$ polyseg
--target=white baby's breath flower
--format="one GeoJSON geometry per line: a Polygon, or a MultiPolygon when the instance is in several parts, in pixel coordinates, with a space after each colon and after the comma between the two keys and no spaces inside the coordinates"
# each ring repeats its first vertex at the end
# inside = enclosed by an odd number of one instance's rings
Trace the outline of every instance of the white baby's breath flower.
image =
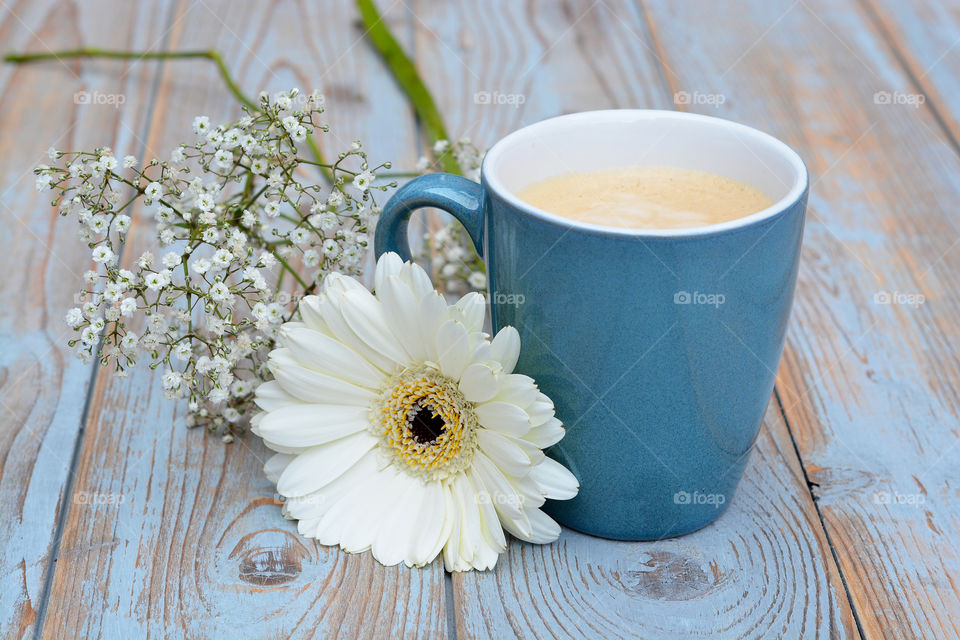
{"type": "Polygon", "coordinates": [[[271,200],[267,202],[264,206],[264,212],[268,217],[273,218],[277,217],[280,212],[280,202],[271,200]]]}
{"type": "Polygon", "coordinates": [[[193,128],[194,132],[198,135],[206,134],[210,130],[210,125],[209,118],[205,116],[197,116],[193,122],[193,128]]]}
{"type": "Polygon", "coordinates": [[[335,189],[328,195],[327,202],[328,206],[335,209],[343,204],[344,200],[344,195],[339,190],[335,189]]]}
{"type": "Polygon", "coordinates": [[[164,389],[170,390],[179,387],[182,381],[182,377],[180,373],[176,371],[169,371],[162,376],[162,385],[164,389]]]}
{"type": "Polygon", "coordinates": [[[137,167],[138,161],[136,157],[132,155],[126,155],[123,160],[123,167],[127,169],[137,167]]]}
{"type": "Polygon", "coordinates": [[[168,268],[172,268],[175,267],[181,263],[181,257],[178,253],[174,252],[168,252],[163,256],[162,261],[163,265],[168,268]]]}
{"type": "Polygon", "coordinates": [[[233,299],[233,295],[227,285],[222,282],[215,282],[210,288],[208,292],[210,298],[216,302],[228,302],[233,299]]]}
{"type": "Polygon", "coordinates": [[[512,327],[503,328],[492,341],[482,332],[485,309],[483,297],[473,292],[449,307],[419,265],[403,262],[394,254],[384,254],[377,264],[374,296],[356,281],[333,273],[325,278],[320,296],[305,297],[300,306],[303,322],[289,323],[280,332],[279,347],[270,353],[270,368],[276,379],[257,388],[256,399],[263,412],[253,418],[253,430],[277,453],[264,467],[284,498],[284,515],[297,520],[300,533],[354,553],[369,550],[383,564],[425,565],[442,553],[447,570],[490,569],[507,546],[504,530],[528,542],[547,543],[559,537],[560,527],[539,509],[546,499],[570,499],[579,491],[576,479],[566,468],[541,453],[565,434],[550,402],[528,377],[512,373],[519,353],[519,336],[512,327]]]}
{"type": "Polygon", "coordinates": [[[469,284],[476,289],[479,290],[486,288],[486,275],[482,272],[476,271],[471,273],[468,279],[469,284]]]}
{"type": "Polygon", "coordinates": [[[109,265],[113,263],[116,259],[116,255],[107,245],[101,245],[94,248],[92,252],[92,260],[98,263],[109,265]]]}
{"type": "Polygon", "coordinates": [[[122,339],[120,344],[120,348],[124,351],[129,353],[134,351],[138,344],[138,337],[136,333],[132,332],[127,332],[122,339]]]}
{"type": "Polygon", "coordinates": [[[188,361],[192,354],[192,350],[190,342],[183,341],[177,344],[172,350],[174,357],[181,361],[188,361]]]}
{"type": "Polygon", "coordinates": [[[212,265],[211,261],[205,258],[197,258],[190,263],[189,268],[195,273],[200,275],[204,274],[211,269],[212,265]]]}
{"type": "Polygon", "coordinates": [[[229,151],[225,149],[219,149],[214,155],[214,162],[220,169],[226,169],[230,167],[234,160],[233,154],[229,151]]]}
{"type": "Polygon", "coordinates": [[[367,191],[372,184],[375,177],[370,171],[363,171],[355,176],[352,182],[353,186],[361,191],[367,191]]]}
{"type": "Polygon", "coordinates": [[[155,273],[149,273],[144,276],[144,284],[151,290],[156,291],[166,286],[170,282],[171,276],[170,272],[167,270],[163,270],[155,273]]]}
{"type": "Polygon", "coordinates": [[[131,224],[131,218],[124,214],[119,214],[114,220],[114,226],[118,232],[122,233],[126,233],[129,229],[131,224]]]}
{"type": "Polygon", "coordinates": [[[197,195],[195,199],[195,202],[198,208],[202,211],[211,211],[216,206],[216,202],[212,196],[208,193],[204,192],[197,195]]]}
{"type": "Polygon", "coordinates": [[[70,327],[75,328],[79,325],[84,321],[84,317],[82,312],[80,308],[71,308],[67,313],[65,318],[66,322],[70,327]]]}
{"type": "Polygon", "coordinates": [[[151,200],[155,200],[162,197],[163,192],[161,183],[155,182],[151,182],[144,188],[144,193],[145,197],[151,200]]]}
{"type": "Polygon", "coordinates": [[[119,309],[122,316],[127,317],[131,317],[137,308],[137,304],[135,298],[124,298],[120,303],[119,309]]]}
{"type": "Polygon", "coordinates": [[[212,260],[213,267],[221,268],[226,268],[233,259],[232,253],[226,249],[218,249],[214,254],[212,260]]]}

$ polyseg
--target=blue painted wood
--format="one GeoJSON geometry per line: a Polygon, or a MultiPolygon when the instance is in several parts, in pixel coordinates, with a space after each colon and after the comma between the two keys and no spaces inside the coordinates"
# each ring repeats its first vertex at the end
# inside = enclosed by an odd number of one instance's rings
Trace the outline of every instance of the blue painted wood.
{"type": "MultiPolygon", "coordinates": [[[[933,105],[890,104],[876,93],[915,92],[913,81],[900,62],[906,57],[879,29],[870,9],[856,2],[751,2],[739,13],[724,8],[655,1],[646,6],[666,63],[674,69],[674,90],[726,98],[719,106],[692,103],[688,108],[744,121],[781,137],[799,151],[811,169],[811,197],[795,307],[778,390],[790,426],[865,636],[870,637],[957,637],[960,614],[960,567],[955,545],[960,536],[956,467],[960,460],[956,345],[960,336],[956,274],[960,268],[956,204],[960,190],[960,164],[955,147],[932,110],[933,105]]],[[[914,21],[888,16],[886,22],[903,22],[907,31],[928,33],[914,21]]],[[[942,22],[931,16],[929,33],[942,33],[942,22]]],[[[956,31],[944,41],[942,52],[960,37],[956,31]]]]}
{"type": "MultiPolygon", "coordinates": [[[[856,635],[853,617],[783,420],[774,407],[768,414],[757,449],[728,512],[716,524],[687,537],[654,543],[627,543],[607,541],[566,530],[558,543],[543,548],[514,543],[493,574],[458,574],[453,577],[458,637],[471,638],[695,637],[719,634],[725,637],[780,635],[784,637],[848,637],[856,635]]],[[[464,126],[486,145],[520,125],[565,111],[587,108],[672,105],[677,61],[661,62],[660,44],[649,35],[643,8],[627,2],[569,3],[560,12],[539,3],[498,3],[498,10],[477,12],[471,3],[419,3],[418,40],[423,69],[455,132],[464,126]],[[531,85],[522,104],[475,104],[475,95],[496,90],[505,95],[526,90],[515,78],[530,68],[531,85]]]]}
{"type": "MultiPolygon", "coordinates": [[[[274,490],[261,471],[266,452],[253,436],[226,446],[218,438],[186,429],[173,404],[160,398],[159,377],[143,367],[127,380],[101,375],[94,390],[84,443],[76,470],[75,495],[105,496],[109,499],[73,506],[67,516],[43,636],[105,638],[132,637],[438,637],[446,627],[442,565],[416,571],[378,566],[369,555],[349,556],[298,537],[294,523],[283,520],[274,490]]],[[[216,47],[225,55],[245,92],[317,86],[327,97],[331,134],[323,136],[325,150],[332,155],[359,137],[374,158],[391,159],[399,166],[412,167],[415,129],[407,104],[369,48],[355,41],[361,34],[350,27],[355,15],[350,1],[322,5],[183,1],[176,6],[167,49],[216,47]]],[[[209,64],[188,62],[165,66],[147,142],[150,155],[165,157],[175,143],[190,136],[189,123],[196,114],[206,114],[215,122],[237,115],[238,109],[209,64]]],[[[153,244],[150,218],[135,216],[128,261],[153,244]]],[[[403,26],[410,17],[396,11],[387,17],[403,26]]]]}
{"type": "MultiPolygon", "coordinates": [[[[69,483],[76,439],[81,429],[88,388],[94,369],[73,357],[65,342],[73,335],[63,321],[65,310],[75,305],[73,296],[90,261],[88,249],[77,240],[74,224],[63,224],[49,204],[49,192],[40,196],[34,188],[33,166],[47,161],[47,147],[91,147],[110,142],[120,153],[139,153],[146,120],[143,104],[150,104],[156,67],[144,65],[129,71],[120,63],[112,74],[102,74],[95,65],[54,64],[29,68],[0,65],[0,216],[0,269],[5,275],[0,284],[0,433],[0,637],[17,638],[34,634],[41,614],[59,517],[70,504],[69,483]],[[124,95],[124,104],[78,106],[77,98],[83,90],[88,95],[124,95]]],[[[125,47],[149,47],[161,39],[168,11],[167,3],[116,6],[113,23],[102,21],[103,2],[73,6],[43,1],[5,6],[0,14],[0,35],[4,51],[44,51],[49,42],[72,47],[91,40],[109,42],[125,47]]]]}
{"type": "MultiPolygon", "coordinates": [[[[49,143],[36,133],[56,122],[75,125],[68,146],[111,143],[118,151],[136,148],[134,131],[154,155],[165,155],[196,113],[227,118],[234,110],[212,69],[202,62],[165,66],[156,102],[149,93],[156,62],[141,65],[127,76],[116,62],[70,63],[80,81],[59,65],[0,69],[3,201],[25,224],[6,224],[0,237],[5,296],[17,301],[24,289],[43,293],[25,306],[10,304],[0,318],[0,465],[0,636],[33,634],[60,506],[69,505],[42,634],[55,637],[336,636],[490,637],[855,636],[858,622],[865,636],[960,635],[956,546],[957,382],[956,222],[951,217],[960,183],[956,150],[931,107],[957,140],[954,44],[960,37],[949,9],[898,3],[752,2],[741,12],[710,5],[628,1],[483,4],[418,0],[408,8],[381,3],[388,22],[417,59],[454,135],[471,135],[482,147],[525,123],[567,111],[610,106],[676,107],[741,120],[784,138],[804,154],[815,179],[797,305],[777,388],[784,412],[771,407],[742,486],[727,514],[711,527],[686,538],[643,544],[615,543],[567,531],[557,544],[541,547],[513,543],[494,573],[458,575],[446,581],[437,565],[419,571],[380,568],[366,555],[350,556],[303,541],[280,515],[272,489],[259,470],[264,451],[253,441],[230,446],[183,427],[148,370],[123,381],[100,375],[70,494],[64,496],[90,370],[66,358],[59,321],[86,257],[66,225],[54,224],[22,172],[49,143]],[[77,108],[69,101],[74,89],[117,90],[128,97],[122,110],[77,108]],[[925,106],[878,104],[876,91],[924,93],[925,106]],[[901,302],[925,296],[923,304],[877,304],[882,292],[901,302]],[[155,118],[146,137],[141,117],[153,103],[155,118]],[[812,504],[805,480],[813,481],[819,509],[812,504]],[[116,496],[90,504],[89,496],[116,496]]],[[[421,151],[410,111],[378,60],[358,39],[351,3],[191,3],[181,0],[165,36],[166,8],[107,7],[20,3],[0,14],[0,32],[13,49],[91,44],[115,47],[220,48],[248,91],[320,85],[328,97],[331,125],[346,144],[360,136],[373,154],[407,169],[421,151]]]]}

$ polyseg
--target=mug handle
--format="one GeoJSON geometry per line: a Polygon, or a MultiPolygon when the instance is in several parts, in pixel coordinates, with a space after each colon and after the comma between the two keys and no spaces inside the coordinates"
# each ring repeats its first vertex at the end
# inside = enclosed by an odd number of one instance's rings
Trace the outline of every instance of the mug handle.
{"type": "Polygon", "coordinates": [[[483,231],[484,211],[481,184],[453,174],[434,173],[418,177],[406,184],[393,195],[384,208],[377,225],[375,237],[375,252],[377,259],[385,252],[395,251],[404,261],[411,260],[408,236],[408,224],[410,216],[415,210],[426,207],[434,207],[450,213],[465,227],[479,255],[483,257],[483,231]]]}

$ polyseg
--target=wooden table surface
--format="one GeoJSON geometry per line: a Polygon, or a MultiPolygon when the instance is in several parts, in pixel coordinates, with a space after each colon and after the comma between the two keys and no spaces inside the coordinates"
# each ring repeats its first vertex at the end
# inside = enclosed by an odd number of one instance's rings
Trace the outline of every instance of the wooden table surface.
{"type": "MultiPolygon", "coordinates": [[[[484,147],[521,125],[566,112],[607,107],[675,108],[738,120],[774,134],[798,150],[810,168],[812,189],[796,301],[776,388],[747,471],[727,513],[715,525],[681,538],[648,543],[611,542],[568,531],[548,547],[513,542],[493,572],[446,575],[439,562],[420,570],[378,566],[368,554],[348,555],[298,537],[294,523],[281,519],[273,488],[260,471],[266,450],[252,436],[230,446],[182,424],[183,408],[162,399],[157,377],[144,367],[124,381],[71,357],[64,318],[90,255],[34,188],[31,171],[51,144],[63,150],[109,145],[119,154],[165,157],[198,113],[223,121],[239,111],[208,62],[57,61],[28,67],[0,66],[0,300],[0,637],[111,638],[444,637],[454,638],[777,637],[947,638],[960,636],[960,432],[958,426],[960,283],[960,4],[866,0],[758,0],[737,4],[638,0],[503,1],[379,0],[385,19],[420,68],[454,136],[467,135],[484,147]],[[523,98],[484,103],[477,93],[523,98]],[[123,97],[80,104],[79,95],[123,97]]],[[[425,149],[412,110],[363,36],[352,1],[301,2],[242,0],[116,1],[0,0],[0,42],[4,51],[38,51],[83,46],[145,50],[220,49],[246,93],[297,86],[326,93],[333,149],[360,137],[374,156],[409,169],[425,149]]],[[[150,242],[149,220],[136,219],[132,244],[150,242]]]]}

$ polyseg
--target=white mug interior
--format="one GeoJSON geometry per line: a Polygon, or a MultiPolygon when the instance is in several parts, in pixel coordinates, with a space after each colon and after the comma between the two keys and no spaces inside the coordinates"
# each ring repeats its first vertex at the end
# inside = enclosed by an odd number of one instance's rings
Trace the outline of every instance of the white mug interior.
{"type": "Polygon", "coordinates": [[[551,118],[520,129],[504,137],[487,152],[483,162],[482,179],[486,186],[519,209],[563,225],[620,234],[678,236],[717,232],[754,223],[782,211],[801,197],[807,186],[807,171],[800,157],[789,146],[772,136],[747,126],[719,118],[675,111],[626,109],[583,112],[551,118]],[[751,215],[718,224],[680,229],[628,229],[571,220],[529,205],[517,197],[515,193],[534,183],[558,175],[629,166],[671,166],[699,170],[736,179],[757,187],[775,203],[769,207],[751,215]]]}

